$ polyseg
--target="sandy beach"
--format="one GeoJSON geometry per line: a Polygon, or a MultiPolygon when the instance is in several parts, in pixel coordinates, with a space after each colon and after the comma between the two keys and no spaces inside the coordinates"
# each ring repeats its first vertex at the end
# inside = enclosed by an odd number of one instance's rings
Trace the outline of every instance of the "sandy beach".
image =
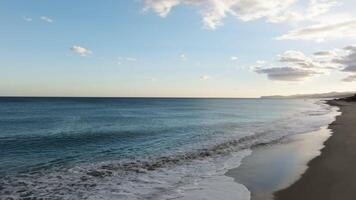
{"type": "Polygon", "coordinates": [[[355,171],[356,162],[356,102],[349,102],[337,100],[333,100],[328,103],[339,107],[342,114],[336,118],[336,120],[328,126],[332,131],[332,136],[324,143],[325,147],[321,150],[321,155],[315,158],[308,163],[308,168],[301,178],[293,184],[285,189],[279,191],[275,193],[275,199],[280,200],[352,200],[356,199],[356,169],[355,171]]]}
{"type": "Polygon", "coordinates": [[[255,148],[252,154],[244,159],[242,165],[237,168],[230,170],[226,175],[234,178],[238,182],[246,186],[251,193],[251,200],[272,200],[274,192],[288,187],[300,178],[307,168],[307,163],[320,154],[320,150],[324,147],[323,144],[331,135],[331,131],[327,127],[323,127],[319,130],[302,134],[298,134],[285,138],[281,141],[275,144],[255,148]]]}

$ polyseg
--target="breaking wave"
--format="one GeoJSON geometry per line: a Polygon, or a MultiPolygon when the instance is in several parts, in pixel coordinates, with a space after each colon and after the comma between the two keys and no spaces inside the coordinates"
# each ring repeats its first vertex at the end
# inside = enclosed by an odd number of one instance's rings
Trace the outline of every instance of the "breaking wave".
{"type": "MultiPolygon", "coordinates": [[[[31,168],[15,176],[6,176],[0,179],[0,196],[9,199],[126,199],[184,199],[195,198],[199,195],[208,194],[212,190],[222,191],[229,187],[234,187],[230,191],[238,194],[232,194],[224,199],[235,198],[239,195],[241,199],[249,199],[249,191],[242,185],[234,182],[223,174],[228,170],[239,166],[243,158],[251,153],[251,149],[260,145],[271,145],[290,135],[312,131],[333,122],[336,110],[324,104],[320,104],[319,109],[301,113],[282,120],[256,124],[250,128],[248,133],[219,138],[210,143],[190,148],[185,147],[179,151],[165,156],[152,155],[142,159],[122,159],[103,162],[83,163],[68,167],[58,165],[48,168],[31,168]]],[[[61,162],[61,160],[56,160],[52,163],[61,162]]],[[[214,199],[213,195],[209,198],[214,199]]]]}

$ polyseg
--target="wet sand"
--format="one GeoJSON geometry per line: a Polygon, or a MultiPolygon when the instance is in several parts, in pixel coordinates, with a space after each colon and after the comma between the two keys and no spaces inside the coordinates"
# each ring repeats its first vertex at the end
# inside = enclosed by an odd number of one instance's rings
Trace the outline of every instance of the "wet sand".
{"type": "Polygon", "coordinates": [[[342,113],[329,127],[332,131],[332,135],[325,143],[325,148],[322,148],[321,155],[315,158],[308,163],[308,168],[301,178],[293,184],[285,189],[279,191],[275,193],[275,199],[280,200],[356,200],[356,102],[348,102],[337,100],[329,101],[330,104],[339,106],[342,113]]]}
{"type": "Polygon", "coordinates": [[[300,178],[307,168],[307,163],[316,156],[320,155],[320,151],[323,147],[323,143],[330,137],[331,133],[327,127],[324,127],[319,130],[303,134],[299,134],[289,137],[287,137],[278,143],[270,145],[258,147],[254,149],[252,154],[244,159],[241,165],[237,168],[228,171],[225,175],[229,176],[234,178],[236,182],[240,183],[246,186],[251,193],[251,200],[273,200],[273,192],[274,192],[287,187],[300,178]]]}

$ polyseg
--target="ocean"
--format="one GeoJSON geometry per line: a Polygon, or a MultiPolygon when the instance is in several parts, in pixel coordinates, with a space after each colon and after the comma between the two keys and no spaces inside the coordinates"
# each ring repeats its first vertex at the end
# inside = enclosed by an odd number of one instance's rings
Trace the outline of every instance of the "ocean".
{"type": "Polygon", "coordinates": [[[0,102],[0,199],[10,198],[57,199],[203,199],[249,199],[250,193],[245,186],[224,175],[230,169],[238,167],[244,158],[252,152],[254,147],[261,145],[272,145],[287,136],[313,131],[332,122],[337,111],[319,99],[203,99],[173,98],[57,98],[1,97],[0,102]]]}

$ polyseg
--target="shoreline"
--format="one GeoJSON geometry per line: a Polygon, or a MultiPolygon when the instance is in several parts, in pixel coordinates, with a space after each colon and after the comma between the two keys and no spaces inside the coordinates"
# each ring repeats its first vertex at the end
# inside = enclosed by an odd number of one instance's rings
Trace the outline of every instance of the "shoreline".
{"type": "MultiPolygon", "coordinates": [[[[255,147],[251,155],[243,159],[242,164],[238,167],[229,170],[225,175],[234,178],[235,182],[242,184],[251,192],[250,199],[253,200],[275,200],[278,192],[290,187],[300,180],[309,168],[309,163],[321,155],[325,146],[326,142],[330,140],[334,132],[331,127],[342,113],[341,108],[337,112],[339,113],[333,121],[319,128],[319,130],[311,131],[286,137],[277,144],[255,147]]],[[[332,106],[336,106],[327,101],[325,104],[332,106]]],[[[293,199],[285,196],[286,200],[293,199]]],[[[305,199],[303,198],[295,198],[299,200],[305,199]]]]}
{"type": "Polygon", "coordinates": [[[278,143],[272,145],[262,146],[253,149],[252,154],[244,158],[240,166],[229,170],[225,175],[234,178],[235,182],[242,184],[250,191],[251,200],[272,200],[274,192],[287,187],[299,179],[306,170],[308,161],[320,155],[320,150],[324,147],[323,144],[331,135],[331,131],[325,126],[318,130],[290,136],[283,139],[278,143]]]}
{"type": "Polygon", "coordinates": [[[307,164],[308,168],[299,180],[298,180],[287,188],[275,192],[274,195],[276,200],[328,200],[336,200],[340,199],[345,200],[352,200],[356,199],[356,191],[353,189],[356,188],[356,169],[355,171],[356,162],[356,103],[343,100],[330,100],[327,104],[334,106],[338,106],[342,115],[337,116],[335,121],[328,126],[328,127],[333,133],[329,139],[324,143],[325,147],[321,151],[321,155],[314,158],[307,164]]]}

